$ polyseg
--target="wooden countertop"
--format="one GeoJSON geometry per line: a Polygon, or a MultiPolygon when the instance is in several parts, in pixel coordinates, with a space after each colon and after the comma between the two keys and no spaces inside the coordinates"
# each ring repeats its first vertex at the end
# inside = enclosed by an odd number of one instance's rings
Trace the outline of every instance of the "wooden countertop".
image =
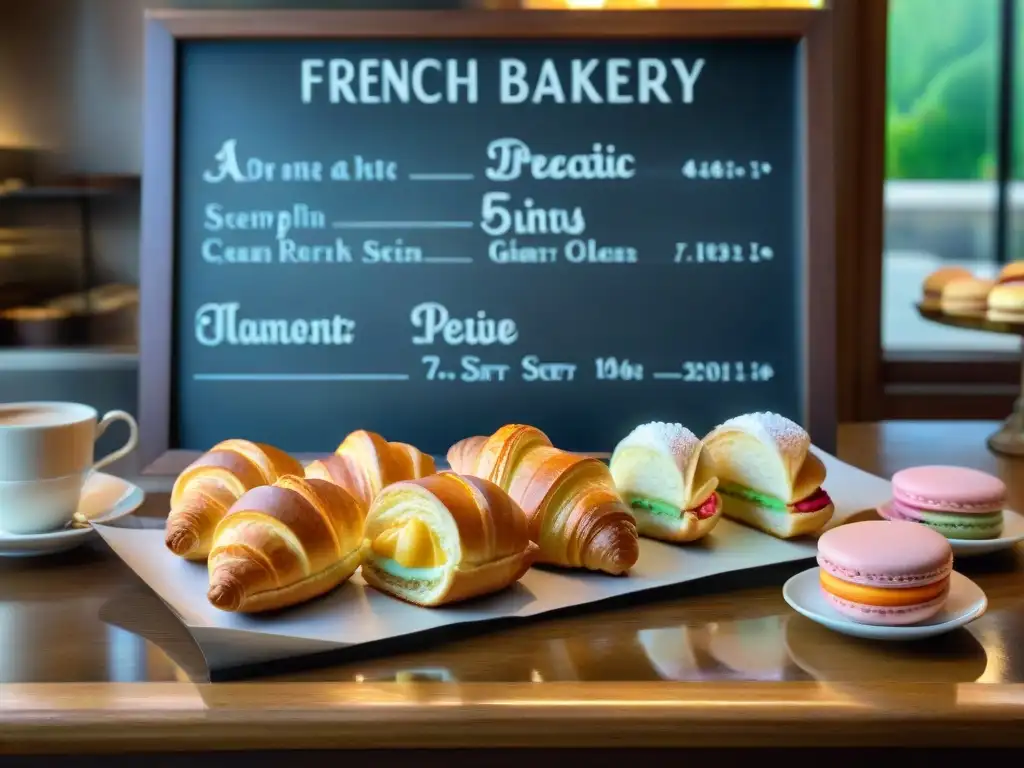
{"type": "MultiPolygon", "coordinates": [[[[99,542],[48,560],[0,560],[0,752],[204,751],[233,749],[563,746],[573,747],[993,745],[1024,746],[1024,555],[1020,550],[957,563],[989,593],[990,612],[966,629],[922,644],[872,644],[831,633],[793,613],[782,600],[780,585],[805,563],[696,583],[685,598],[573,617],[549,618],[428,648],[252,682],[209,684],[198,648],[166,607],[99,542]]],[[[947,463],[977,467],[1002,475],[1011,489],[1011,506],[1024,510],[1024,461],[1001,460],[986,451],[984,440],[995,424],[894,422],[882,425],[846,425],[840,430],[840,457],[883,476],[914,464],[947,463]]],[[[141,514],[164,515],[167,496],[153,494],[141,514]]]]}

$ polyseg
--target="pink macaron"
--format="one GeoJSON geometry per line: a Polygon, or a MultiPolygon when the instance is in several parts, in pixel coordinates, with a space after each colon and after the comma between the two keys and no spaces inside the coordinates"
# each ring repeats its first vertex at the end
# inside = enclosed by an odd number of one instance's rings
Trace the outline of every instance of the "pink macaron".
{"type": "Polygon", "coordinates": [[[892,477],[893,501],[878,510],[888,520],[905,520],[922,524],[951,539],[993,539],[1001,536],[1003,525],[1003,509],[1006,499],[1006,486],[996,477],[974,469],[951,466],[922,466],[901,470],[892,477]]]}
{"type": "Polygon", "coordinates": [[[953,554],[948,540],[934,530],[913,522],[884,520],[852,523],[829,530],[818,539],[818,559],[822,591],[834,608],[843,616],[858,623],[893,626],[901,626],[925,621],[941,611],[948,596],[953,554]]]}

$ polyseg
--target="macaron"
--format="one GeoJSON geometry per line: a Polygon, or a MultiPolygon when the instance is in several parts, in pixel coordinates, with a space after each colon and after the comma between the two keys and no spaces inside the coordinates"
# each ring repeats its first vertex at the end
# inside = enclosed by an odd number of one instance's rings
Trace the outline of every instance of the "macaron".
{"type": "Polygon", "coordinates": [[[1024,282],[1024,262],[1010,262],[1002,268],[997,278],[997,282],[1001,284],[1013,282],[1024,282]]]}
{"type": "Polygon", "coordinates": [[[893,500],[878,512],[888,520],[901,520],[919,523],[951,539],[993,539],[1001,536],[1003,525],[1003,510],[1006,498],[1006,486],[996,477],[975,469],[951,466],[923,466],[900,470],[892,478],[893,500]]]}
{"type": "Polygon", "coordinates": [[[902,521],[872,520],[841,525],[822,534],[818,540],[817,557],[821,590],[835,610],[848,619],[857,623],[890,626],[902,626],[922,622],[939,613],[947,601],[953,558],[952,550],[947,538],[924,526],[902,521]]]}
{"type": "Polygon", "coordinates": [[[942,290],[939,302],[941,311],[950,315],[971,315],[984,316],[987,308],[989,294],[995,285],[994,281],[972,277],[952,279],[945,284],[942,290]]]}
{"type": "Polygon", "coordinates": [[[1008,282],[999,284],[992,288],[988,295],[987,304],[987,318],[993,321],[1014,323],[1019,322],[1024,322],[1024,282],[1008,282]]]}
{"type": "Polygon", "coordinates": [[[928,275],[922,284],[922,305],[924,309],[939,310],[942,291],[945,285],[953,280],[973,277],[972,273],[966,269],[959,267],[945,267],[937,270],[928,275]]]}

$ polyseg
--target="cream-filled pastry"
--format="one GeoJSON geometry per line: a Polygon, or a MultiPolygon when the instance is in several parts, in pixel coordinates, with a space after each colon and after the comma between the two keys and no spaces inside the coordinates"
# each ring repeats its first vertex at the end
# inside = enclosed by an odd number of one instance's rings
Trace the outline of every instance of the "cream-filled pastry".
{"type": "Polygon", "coordinates": [[[718,482],[713,462],[700,439],[679,423],[652,422],[635,427],[616,447],[610,460],[610,470],[618,492],[631,509],[640,535],[667,541],[684,542],[697,540],[711,531],[719,520],[722,506],[716,490],[718,482]]]}
{"type": "Polygon", "coordinates": [[[533,563],[538,548],[529,539],[526,517],[522,510],[501,488],[484,479],[444,472],[423,478],[395,483],[382,490],[375,498],[366,521],[363,548],[363,577],[368,584],[384,592],[412,603],[432,607],[486,594],[506,588],[521,578],[533,563]]]}
{"type": "Polygon", "coordinates": [[[818,531],[828,523],[834,511],[831,499],[821,486],[826,476],[825,466],[810,450],[810,437],[804,429],[790,419],[774,413],[751,413],[728,419],[702,440],[714,463],[719,480],[718,491],[722,496],[724,516],[784,539],[818,531]]]}

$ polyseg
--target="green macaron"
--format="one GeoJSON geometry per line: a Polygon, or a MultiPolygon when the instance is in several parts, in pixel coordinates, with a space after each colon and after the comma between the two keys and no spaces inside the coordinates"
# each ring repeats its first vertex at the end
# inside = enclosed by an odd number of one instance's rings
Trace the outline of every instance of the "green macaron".
{"type": "Polygon", "coordinates": [[[998,538],[1002,534],[1003,520],[1002,511],[988,514],[962,515],[918,510],[919,522],[935,530],[950,539],[959,539],[978,540],[998,538]]]}

